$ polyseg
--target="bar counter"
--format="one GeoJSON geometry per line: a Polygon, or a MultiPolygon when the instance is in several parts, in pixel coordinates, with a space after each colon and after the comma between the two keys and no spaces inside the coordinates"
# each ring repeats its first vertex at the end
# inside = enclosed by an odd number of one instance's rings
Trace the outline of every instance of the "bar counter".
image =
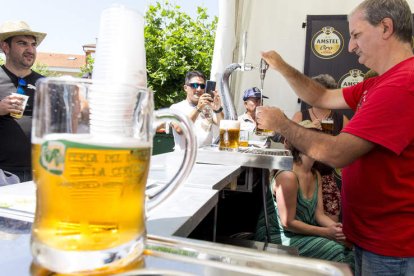
{"type": "MultiPolygon", "coordinates": [[[[197,240],[187,238],[206,216],[216,208],[221,191],[230,189],[240,175],[247,169],[236,161],[231,165],[206,163],[201,157],[194,166],[186,182],[182,184],[174,194],[152,212],[147,220],[148,244],[143,259],[145,269],[128,271],[123,275],[142,275],[146,274],[169,275],[282,275],[348,275],[352,274],[346,265],[291,256],[282,251],[275,253],[262,252],[254,249],[197,240]]],[[[30,275],[31,258],[30,251],[30,234],[31,222],[34,216],[35,190],[33,182],[26,182],[18,184],[0,187],[0,265],[2,269],[1,275],[30,275]]],[[[170,153],[152,156],[148,187],[155,189],[165,184],[166,180],[173,172],[175,165],[179,163],[177,159],[177,153],[170,153]]],[[[220,160],[222,155],[218,152],[216,160],[220,160]]]]}

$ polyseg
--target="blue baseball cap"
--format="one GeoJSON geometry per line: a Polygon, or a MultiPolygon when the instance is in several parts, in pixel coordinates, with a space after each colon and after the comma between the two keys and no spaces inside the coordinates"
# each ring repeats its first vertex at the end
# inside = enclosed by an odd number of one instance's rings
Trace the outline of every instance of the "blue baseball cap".
{"type": "Polygon", "coordinates": [[[243,101],[245,101],[249,98],[253,97],[254,98],[269,98],[266,96],[260,94],[262,94],[260,89],[256,87],[252,87],[244,91],[243,101]]]}

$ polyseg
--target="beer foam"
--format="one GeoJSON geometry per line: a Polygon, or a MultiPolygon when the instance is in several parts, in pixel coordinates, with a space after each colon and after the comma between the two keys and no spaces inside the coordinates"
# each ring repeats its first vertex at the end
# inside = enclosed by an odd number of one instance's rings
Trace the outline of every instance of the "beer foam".
{"type": "Polygon", "coordinates": [[[90,145],[97,146],[102,146],[124,148],[122,147],[129,148],[142,147],[146,148],[151,147],[151,142],[140,141],[136,138],[130,137],[125,137],[117,135],[103,135],[95,136],[91,134],[79,134],[57,133],[52,134],[48,134],[41,138],[36,137],[32,137],[32,144],[41,144],[47,141],[63,140],[90,145]]]}
{"type": "Polygon", "coordinates": [[[240,129],[240,122],[236,120],[220,120],[220,129],[240,129]]]}

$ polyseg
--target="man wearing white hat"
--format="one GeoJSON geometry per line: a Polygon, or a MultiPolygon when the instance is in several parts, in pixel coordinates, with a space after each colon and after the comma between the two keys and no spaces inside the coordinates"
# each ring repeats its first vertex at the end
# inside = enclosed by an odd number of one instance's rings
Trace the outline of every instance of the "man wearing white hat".
{"type": "Polygon", "coordinates": [[[31,180],[31,147],[30,136],[32,116],[33,101],[36,81],[43,76],[31,70],[36,58],[36,48],[42,41],[47,34],[32,31],[28,24],[22,21],[9,21],[4,23],[0,27],[0,48],[4,53],[6,57],[6,63],[0,67],[0,169],[10,172],[20,177],[20,181],[26,181],[31,180]],[[28,96],[27,105],[23,106],[23,98],[22,94],[28,96]],[[20,116],[10,116],[18,113],[23,114],[20,116]]]}

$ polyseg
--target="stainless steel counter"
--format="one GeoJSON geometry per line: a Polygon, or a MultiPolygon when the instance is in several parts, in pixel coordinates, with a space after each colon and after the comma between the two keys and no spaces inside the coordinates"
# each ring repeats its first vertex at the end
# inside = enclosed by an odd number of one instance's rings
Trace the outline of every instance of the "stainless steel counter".
{"type": "MultiPolygon", "coordinates": [[[[124,273],[124,275],[351,275],[349,268],[345,265],[323,261],[292,256],[277,252],[272,253],[251,249],[178,237],[186,237],[217,204],[219,191],[236,178],[242,170],[240,163],[234,161],[235,155],[229,153],[234,162],[228,165],[207,164],[197,163],[186,182],[174,194],[151,213],[147,221],[147,228],[149,235],[147,246],[143,260],[143,267],[124,273]]],[[[35,195],[35,188],[32,182],[18,184],[0,188],[0,222],[0,263],[2,275],[28,275],[31,264],[30,245],[30,229],[33,218],[35,195]],[[1,204],[7,191],[8,198],[17,201],[17,206],[1,204]],[[30,222],[18,221],[9,218],[17,218],[30,222]]],[[[174,154],[153,156],[151,167],[150,185],[161,185],[170,172],[170,165],[177,163],[174,154]]],[[[289,168],[289,155],[284,158],[273,158],[272,168],[289,168]]],[[[215,153],[215,160],[221,160],[227,153],[215,153]]],[[[201,151],[201,161],[204,155],[201,151]]]]}
{"type": "Polygon", "coordinates": [[[290,151],[282,149],[265,149],[249,147],[240,149],[234,152],[230,151],[220,151],[216,145],[202,147],[198,151],[196,161],[197,163],[227,165],[239,166],[266,169],[276,169],[291,170],[293,163],[293,158],[291,155],[290,151]]]}
{"type": "MultiPolygon", "coordinates": [[[[277,255],[250,249],[215,243],[176,238],[175,239],[149,235],[147,240],[147,244],[142,261],[135,267],[131,267],[129,271],[122,273],[118,275],[225,275],[324,275],[353,275],[347,265],[286,255],[277,255]]],[[[1,275],[30,275],[30,271],[36,272],[32,275],[52,275],[46,270],[32,266],[29,245],[31,223],[15,221],[8,219],[2,219],[2,224],[15,224],[14,230],[7,230],[0,226],[0,255],[1,275]]]]}
{"type": "MultiPolygon", "coordinates": [[[[161,237],[149,236],[147,243],[147,256],[153,256],[160,257],[164,259],[173,259],[181,262],[186,265],[191,264],[195,269],[191,271],[191,275],[352,275],[351,271],[347,265],[338,263],[330,262],[307,258],[284,255],[277,255],[246,248],[242,248],[233,246],[202,241],[194,241],[186,239],[169,239],[161,237]]],[[[126,273],[126,275],[135,275],[137,274],[126,273]]]]}
{"type": "Polygon", "coordinates": [[[217,204],[219,191],[214,190],[191,188],[193,187],[181,187],[169,198],[152,212],[149,215],[147,222],[147,229],[148,233],[169,237],[174,236],[187,237],[217,204]]]}
{"type": "MultiPolygon", "coordinates": [[[[219,164],[208,164],[196,163],[184,184],[185,187],[201,188],[206,189],[222,190],[226,186],[237,178],[243,170],[241,166],[233,164],[223,166],[219,164]]],[[[180,155],[176,153],[173,152],[169,153],[152,156],[151,164],[150,177],[149,175],[150,182],[156,182],[159,184],[165,183],[166,179],[169,179],[172,173],[176,169],[180,162],[180,155]]],[[[198,155],[201,153],[198,150],[198,155]]]]}

